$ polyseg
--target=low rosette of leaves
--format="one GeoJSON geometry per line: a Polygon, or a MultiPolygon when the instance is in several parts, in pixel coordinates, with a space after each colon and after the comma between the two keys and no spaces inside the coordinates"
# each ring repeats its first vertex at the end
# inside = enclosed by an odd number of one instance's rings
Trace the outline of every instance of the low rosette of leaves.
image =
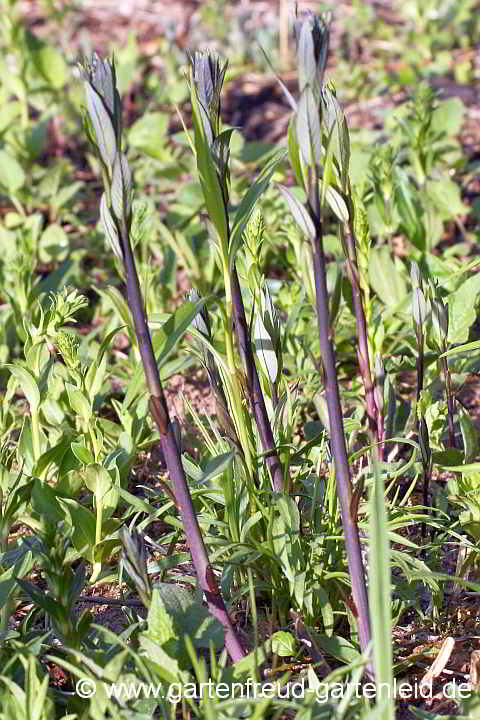
{"type": "Polygon", "coordinates": [[[75,606],[81,593],[84,589],[86,582],[85,564],[81,561],[74,570],[72,563],[79,556],[74,552],[72,556],[72,530],[62,523],[60,525],[47,523],[39,539],[27,538],[26,543],[31,545],[32,552],[40,563],[41,571],[47,582],[47,590],[41,590],[32,582],[17,578],[18,583],[22,589],[49,617],[55,632],[68,649],[79,650],[90,628],[92,617],[90,612],[86,610],[79,615],[75,612],[75,606]]]}

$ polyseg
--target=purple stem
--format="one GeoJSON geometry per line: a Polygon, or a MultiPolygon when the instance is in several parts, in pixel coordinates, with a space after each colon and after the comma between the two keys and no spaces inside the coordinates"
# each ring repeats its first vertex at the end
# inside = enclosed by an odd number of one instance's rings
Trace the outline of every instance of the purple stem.
{"type": "MultiPolygon", "coordinates": [[[[323,246],[323,236],[318,186],[318,180],[315,170],[310,175],[309,202],[310,214],[316,230],[312,243],[316,293],[316,309],[319,333],[320,347],[324,370],[324,381],[330,428],[330,438],[335,467],[337,489],[345,538],[346,551],[352,586],[352,594],[358,618],[359,639],[362,652],[366,651],[371,641],[371,631],[368,598],[357,521],[352,506],[352,490],[339,390],[328,308],[328,295],[326,277],[326,267],[323,246]]],[[[370,663],[367,668],[368,674],[373,674],[370,663]]]]}
{"type": "Polygon", "coordinates": [[[172,426],[170,420],[148,327],[136,266],[127,231],[122,233],[123,255],[127,278],[127,294],[146,378],[147,386],[150,393],[150,411],[159,429],[161,446],[173,486],[176,502],[182,518],[186,539],[200,585],[205,595],[210,613],[224,626],[225,638],[225,646],[233,662],[239,660],[246,655],[238,638],[217,585],[204,542],[189,490],[172,426]]]}
{"type": "MultiPolygon", "coordinates": [[[[351,224],[345,234],[347,249],[347,270],[352,289],[352,298],[356,322],[357,348],[357,354],[360,372],[363,382],[365,393],[366,408],[369,428],[373,438],[378,442],[382,441],[381,432],[379,426],[379,413],[376,405],[369,357],[368,338],[367,328],[362,293],[360,286],[358,268],[355,237],[351,224]]],[[[381,458],[382,452],[382,446],[377,446],[377,452],[381,458]]]]}

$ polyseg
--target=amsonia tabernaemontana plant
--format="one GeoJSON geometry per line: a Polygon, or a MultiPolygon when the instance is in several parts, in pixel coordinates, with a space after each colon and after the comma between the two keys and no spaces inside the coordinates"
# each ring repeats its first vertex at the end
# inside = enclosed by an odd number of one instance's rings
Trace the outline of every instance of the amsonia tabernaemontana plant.
{"type": "MultiPolygon", "coordinates": [[[[197,167],[214,238],[214,243],[224,280],[226,308],[225,317],[225,339],[235,417],[240,418],[242,414],[240,386],[234,358],[233,337],[235,332],[243,363],[250,406],[256,422],[275,492],[283,492],[285,485],[284,470],[278,456],[272,429],[254,357],[240,284],[235,262],[235,256],[242,238],[246,224],[258,198],[268,182],[272,173],[268,166],[247,193],[231,225],[229,215],[229,144],[233,129],[220,130],[220,97],[227,64],[223,64],[214,52],[197,52],[190,56],[190,83],[197,167]]],[[[253,473],[253,466],[245,430],[245,423],[239,421],[237,431],[249,469],[253,473]]]]}
{"type": "Polygon", "coordinates": [[[200,585],[206,597],[210,611],[223,625],[225,632],[225,646],[234,662],[244,656],[244,652],[230,619],[211,567],[187,483],[173,426],[170,420],[150,335],[131,242],[130,232],[132,220],[132,178],[129,166],[121,145],[122,126],[120,97],[117,89],[114,63],[94,55],[91,63],[85,62],[82,69],[86,98],[85,130],[101,164],[104,188],[100,206],[101,217],[106,235],[116,255],[122,262],[125,270],[128,300],[132,315],[150,398],[150,412],[159,430],[161,445],[173,487],[174,496],[182,517],[186,537],[200,585]]]}
{"type": "Polygon", "coordinates": [[[358,280],[352,216],[353,206],[347,195],[348,183],[349,142],[347,125],[332,90],[324,84],[324,74],[328,52],[328,27],[322,19],[310,14],[296,24],[298,74],[300,97],[297,104],[291,97],[294,113],[289,129],[289,156],[298,182],[308,197],[304,207],[287,188],[280,188],[300,228],[311,242],[316,294],[316,307],[329,425],[330,440],[335,467],[337,487],[352,585],[352,593],[357,612],[360,644],[364,653],[370,645],[371,633],[368,599],[357,520],[356,497],[353,491],[345,438],[342,412],[329,313],[325,255],[323,247],[324,217],[328,205],[340,222],[349,277],[352,284],[359,342],[358,352],[367,398],[367,411],[371,428],[376,429],[376,408],[369,364],[365,322],[358,280]]]}

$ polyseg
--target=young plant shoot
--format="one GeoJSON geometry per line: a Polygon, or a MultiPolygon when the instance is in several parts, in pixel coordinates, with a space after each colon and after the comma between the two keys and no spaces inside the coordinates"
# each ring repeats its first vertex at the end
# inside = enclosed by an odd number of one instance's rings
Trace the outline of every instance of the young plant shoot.
{"type": "MultiPolygon", "coordinates": [[[[357,615],[360,644],[363,652],[369,651],[371,636],[368,600],[361,548],[346,445],[342,412],[329,314],[325,256],[323,248],[323,227],[327,203],[341,223],[349,223],[350,215],[344,196],[337,188],[345,187],[345,175],[348,170],[349,147],[346,126],[342,122],[337,129],[338,152],[335,165],[331,131],[336,127],[335,115],[330,109],[335,98],[323,83],[328,51],[328,28],[324,21],[312,14],[297,23],[297,56],[300,97],[289,131],[289,147],[290,159],[298,180],[309,198],[305,207],[284,187],[282,191],[299,226],[311,242],[316,292],[316,310],[328,413],[330,440],[335,467],[337,487],[352,585],[352,593],[357,615]]],[[[352,252],[352,237],[347,250],[353,272],[355,257],[352,252]]],[[[364,346],[364,365],[365,371],[368,363],[368,351],[364,346]]],[[[373,387],[369,379],[369,395],[373,403],[373,387]]]]}
{"type": "Polygon", "coordinates": [[[86,132],[101,164],[104,189],[100,205],[100,211],[105,233],[115,254],[122,260],[125,269],[128,301],[132,315],[150,397],[150,412],[159,430],[162,449],[173,487],[174,496],[182,517],[186,537],[199,582],[207,600],[210,611],[223,625],[225,632],[225,645],[233,662],[243,657],[244,652],[232,624],[216,582],[214,573],[209,560],[187,483],[173,427],[169,417],[147,321],[130,235],[132,220],[132,178],[129,166],[121,145],[122,126],[120,97],[117,89],[114,63],[94,55],[91,62],[84,64],[83,71],[87,108],[85,123],[86,132]]]}

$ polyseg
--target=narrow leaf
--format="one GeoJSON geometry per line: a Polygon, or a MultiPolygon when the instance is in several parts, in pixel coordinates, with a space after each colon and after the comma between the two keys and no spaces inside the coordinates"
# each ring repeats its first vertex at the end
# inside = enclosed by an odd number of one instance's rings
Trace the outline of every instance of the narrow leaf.
{"type": "Polygon", "coordinates": [[[31,412],[37,412],[40,405],[41,398],[40,397],[40,392],[36,381],[32,374],[26,369],[20,366],[11,364],[4,365],[18,381],[24,394],[30,406],[31,412]]]}
{"type": "Polygon", "coordinates": [[[315,227],[311,218],[307,210],[285,186],[278,185],[279,189],[287,202],[291,212],[301,231],[308,239],[313,240],[315,237],[315,227]]]}
{"type": "Polygon", "coordinates": [[[105,193],[103,192],[100,203],[100,217],[102,224],[104,233],[111,248],[120,261],[122,259],[122,253],[118,233],[118,231],[108,206],[105,193]]]}
{"type": "Polygon", "coordinates": [[[377,703],[381,704],[385,701],[380,717],[384,720],[394,720],[394,702],[391,690],[393,686],[393,656],[391,638],[392,627],[391,608],[392,604],[390,572],[390,547],[388,537],[388,525],[384,491],[384,483],[379,472],[376,458],[372,458],[374,474],[374,480],[370,495],[369,552],[370,564],[369,595],[370,611],[372,627],[372,640],[376,680],[379,687],[377,703]]]}
{"type": "Polygon", "coordinates": [[[258,357],[263,371],[273,385],[275,381],[278,373],[278,363],[272,339],[267,330],[259,313],[257,313],[255,325],[254,343],[257,356],[258,357]]]}
{"type": "Polygon", "coordinates": [[[112,209],[115,215],[119,220],[124,218],[127,222],[131,214],[132,202],[132,177],[126,156],[122,153],[117,153],[115,159],[113,167],[112,186],[111,190],[112,196],[112,209]]]}
{"type": "Polygon", "coordinates": [[[326,200],[330,208],[337,218],[339,220],[344,223],[347,223],[349,219],[349,212],[344,199],[340,193],[331,185],[329,185],[326,190],[326,200]]]}
{"type": "Polygon", "coordinates": [[[115,161],[116,149],[116,139],[112,121],[101,97],[87,80],[85,86],[86,97],[88,113],[92,123],[101,157],[106,166],[111,170],[115,161]]]}
{"type": "Polygon", "coordinates": [[[300,146],[304,161],[308,164],[321,164],[323,154],[322,137],[320,121],[320,111],[310,87],[307,87],[302,94],[298,106],[296,126],[298,142],[300,146]]]}

